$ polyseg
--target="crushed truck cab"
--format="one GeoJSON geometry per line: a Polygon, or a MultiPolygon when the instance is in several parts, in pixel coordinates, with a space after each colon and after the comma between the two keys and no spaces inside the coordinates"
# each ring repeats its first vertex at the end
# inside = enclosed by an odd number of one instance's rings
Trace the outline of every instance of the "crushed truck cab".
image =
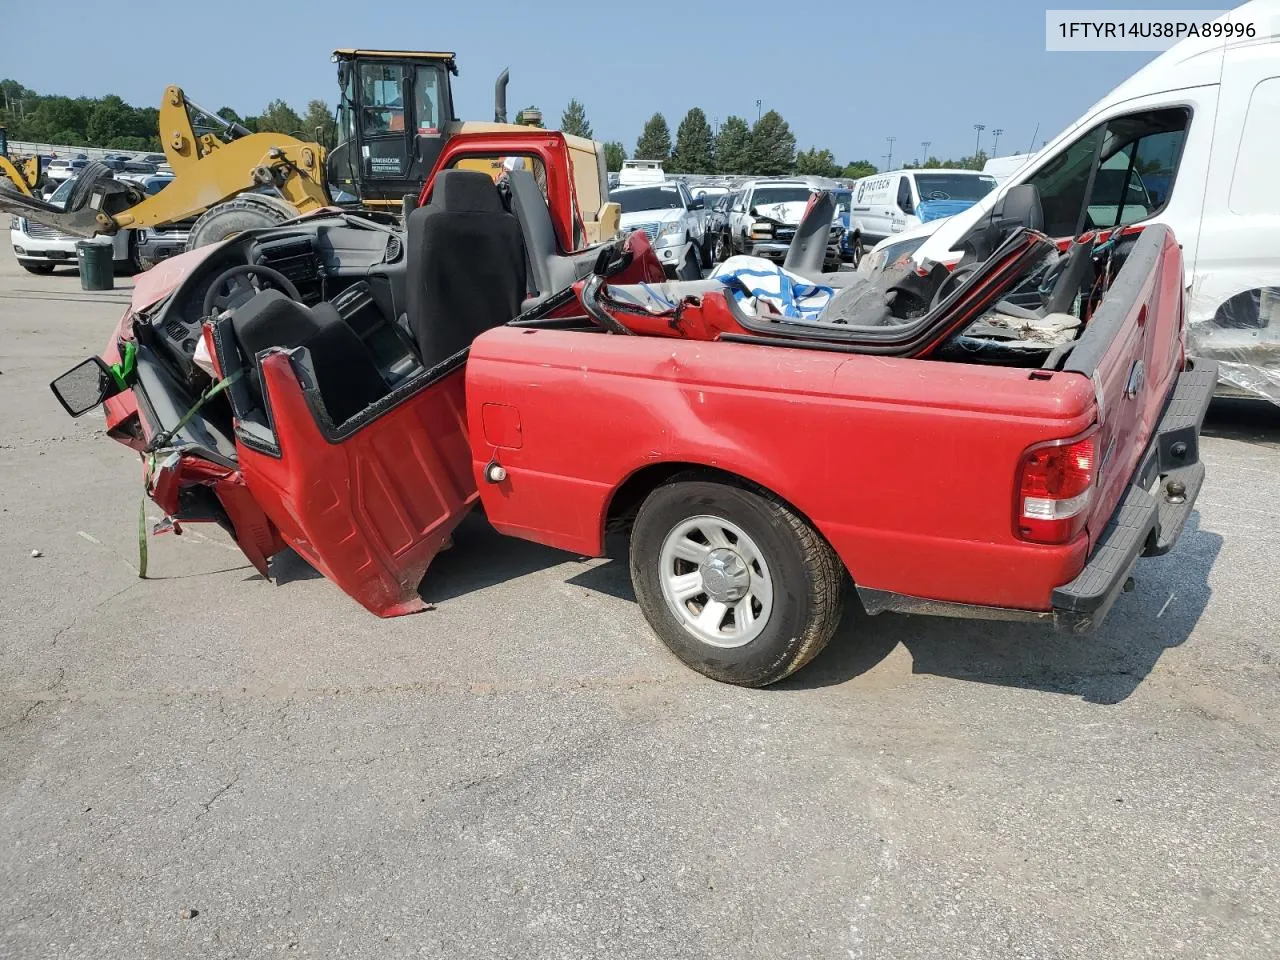
{"type": "Polygon", "coordinates": [[[478,504],[498,531],[594,557],[605,553],[607,531],[625,533],[635,596],[655,634],[686,664],[720,681],[760,687],[792,674],[823,649],[840,620],[847,577],[871,614],[889,611],[1052,622],[1074,631],[1096,627],[1123,591],[1137,561],[1172,549],[1204,480],[1197,442],[1216,370],[1185,355],[1181,249],[1169,229],[1155,226],[1122,243],[1082,235],[1064,249],[1026,224],[1039,214],[1007,208],[954,268],[885,270],[871,280],[847,273],[822,275],[834,200],[812,202],[786,260],[827,300],[804,309],[734,278],[668,282],[644,234],[581,247],[587,224],[546,206],[580,194],[567,165],[546,162],[542,184],[530,169],[509,169],[498,177],[448,161],[449,146],[405,231],[330,211],[164,263],[171,288],[152,284],[126,317],[105,356],[69,372],[53,389],[73,415],[107,397],[109,433],[143,453],[148,489],[171,525],[217,521],[261,570],[287,545],[374,614],[391,617],[423,609],[417,586],[458,521],[478,504]]]}

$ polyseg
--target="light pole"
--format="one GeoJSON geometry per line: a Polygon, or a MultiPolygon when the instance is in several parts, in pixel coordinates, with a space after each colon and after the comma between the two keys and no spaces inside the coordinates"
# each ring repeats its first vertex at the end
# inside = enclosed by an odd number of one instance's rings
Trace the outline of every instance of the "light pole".
{"type": "Polygon", "coordinates": [[[756,99],[757,111],[758,115],[757,119],[758,123],[762,117],[762,99],[756,99]]]}
{"type": "Polygon", "coordinates": [[[929,148],[932,142],[930,141],[922,141],[922,165],[928,162],[929,152],[929,148]]]}
{"type": "Polygon", "coordinates": [[[993,131],[993,149],[992,156],[998,156],[998,142],[1000,137],[1004,131],[1002,128],[995,128],[993,131]]]}
{"type": "Polygon", "coordinates": [[[974,124],[974,128],[977,132],[975,147],[975,160],[980,150],[981,132],[986,129],[985,124],[977,123],[974,124]]]}
{"type": "Polygon", "coordinates": [[[896,139],[893,135],[886,138],[888,144],[887,165],[887,169],[892,170],[893,147],[896,139]]]}

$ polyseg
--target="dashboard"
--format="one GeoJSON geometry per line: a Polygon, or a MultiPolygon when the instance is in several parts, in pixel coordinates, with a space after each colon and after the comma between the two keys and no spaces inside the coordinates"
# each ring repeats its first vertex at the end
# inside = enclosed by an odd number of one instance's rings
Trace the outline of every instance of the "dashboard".
{"type": "Polygon", "coordinates": [[[278,270],[297,287],[302,302],[310,305],[332,298],[356,280],[369,280],[374,298],[388,315],[395,317],[404,300],[404,243],[402,235],[386,226],[348,215],[340,214],[253,232],[230,240],[195,267],[149,320],[166,352],[189,377],[195,372],[193,357],[202,332],[204,300],[218,277],[232,267],[252,264],[278,270]]]}

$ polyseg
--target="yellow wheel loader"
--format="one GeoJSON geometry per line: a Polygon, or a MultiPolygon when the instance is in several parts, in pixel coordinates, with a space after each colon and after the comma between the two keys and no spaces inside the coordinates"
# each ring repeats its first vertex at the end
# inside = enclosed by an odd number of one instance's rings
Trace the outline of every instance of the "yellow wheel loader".
{"type": "MultiPolygon", "coordinates": [[[[175,181],[150,197],[135,183],[115,179],[106,164],[91,163],[81,172],[64,208],[53,206],[24,191],[0,191],[0,210],[26,217],[77,237],[114,233],[121,229],[141,229],[198,218],[191,229],[188,249],[219,241],[244,230],[274,225],[347,199],[374,215],[396,216],[406,203],[412,206],[447,141],[460,134],[517,131],[526,138],[538,135],[534,128],[505,124],[506,70],[497,81],[494,123],[463,122],[455,118],[450,79],[458,70],[453,52],[377,51],[350,48],[333,52],[339,79],[338,144],[332,149],[282,133],[253,133],[192,102],[177,85],[166,88],[159,114],[159,135],[175,181]]],[[[574,156],[574,166],[590,164],[589,179],[604,181],[601,151],[574,156]]],[[[601,195],[584,215],[593,215],[608,199],[601,195]]],[[[492,166],[493,157],[470,161],[492,166]]]]}
{"type": "Polygon", "coordinates": [[[0,191],[16,192],[29,197],[33,196],[40,179],[40,162],[38,156],[34,156],[19,164],[9,156],[6,129],[0,126],[0,191]]]}

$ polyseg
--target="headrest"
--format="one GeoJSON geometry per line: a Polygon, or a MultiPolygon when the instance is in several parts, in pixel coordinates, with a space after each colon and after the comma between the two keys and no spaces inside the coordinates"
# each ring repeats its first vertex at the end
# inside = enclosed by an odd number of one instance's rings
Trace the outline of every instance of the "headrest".
{"type": "Polygon", "coordinates": [[[435,209],[453,212],[470,212],[505,213],[496,185],[489,175],[480,171],[448,170],[437,174],[428,206],[435,209]]]}

